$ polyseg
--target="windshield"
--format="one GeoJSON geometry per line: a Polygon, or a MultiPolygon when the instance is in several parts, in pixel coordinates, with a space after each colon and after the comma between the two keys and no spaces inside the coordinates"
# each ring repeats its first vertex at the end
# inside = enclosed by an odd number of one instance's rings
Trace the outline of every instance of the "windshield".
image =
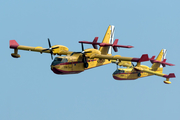
{"type": "Polygon", "coordinates": [[[56,65],[61,63],[65,63],[69,61],[65,58],[60,58],[56,57],[52,63],[51,65],[56,65]]]}
{"type": "Polygon", "coordinates": [[[118,69],[112,74],[124,73],[125,71],[124,70],[120,70],[118,69]]]}
{"type": "Polygon", "coordinates": [[[56,61],[61,61],[63,59],[61,58],[57,58],[57,57],[53,60],[56,61]]]}

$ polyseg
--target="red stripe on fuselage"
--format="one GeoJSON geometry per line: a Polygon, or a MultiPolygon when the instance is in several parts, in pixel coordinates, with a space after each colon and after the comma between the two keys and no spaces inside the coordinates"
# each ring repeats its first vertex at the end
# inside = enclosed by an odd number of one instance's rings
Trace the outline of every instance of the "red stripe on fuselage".
{"type": "Polygon", "coordinates": [[[52,68],[51,70],[56,74],[76,74],[81,72],[83,71],[66,71],[60,70],[56,68],[52,68]]]}
{"type": "Polygon", "coordinates": [[[134,79],[125,79],[114,76],[113,77],[114,79],[119,80],[136,80],[134,79]]]}
{"type": "MultiPolygon", "coordinates": [[[[84,63],[82,61],[79,61],[75,62],[68,62],[57,64],[58,65],[66,65],[73,64],[84,63]]],[[[97,61],[97,59],[93,60],[87,60],[87,62],[90,62],[97,61]]],[[[55,66],[56,66],[56,65],[55,64],[55,66]]]]}

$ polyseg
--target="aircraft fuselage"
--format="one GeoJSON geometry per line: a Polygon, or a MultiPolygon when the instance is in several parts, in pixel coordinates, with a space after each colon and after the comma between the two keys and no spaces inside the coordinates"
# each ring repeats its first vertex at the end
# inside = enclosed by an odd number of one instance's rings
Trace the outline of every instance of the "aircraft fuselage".
{"type": "MultiPolygon", "coordinates": [[[[154,74],[152,74],[145,72],[139,71],[134,69],[134,67],[129,67],[131,68],[120,68],[116,70],[113,74],[113,78],[117,80],[133,80],[143,77],[145,77],[153,75],[154,74]]],[[[149,66],[141,65],[142,68],[150,69],[152,68],[147,67],[149,66]]],[[[155,72],[163,72],[159,70],[158,70],[155,72]]]]}
{"type": "Polygon", "coordinates": [[[86,68],[85,69],[84,64],[81,59],[77,59],[77,58],[72,56],[70,57],[64,56],[66,57],[56,57],[52,63],[51,66],[51,70],[56,74],[76,74],[84,71],[85,70],[96,67],[107,64],[111,63],[112,62],[105,59],[87,59],[88,67],[86,68]]]}

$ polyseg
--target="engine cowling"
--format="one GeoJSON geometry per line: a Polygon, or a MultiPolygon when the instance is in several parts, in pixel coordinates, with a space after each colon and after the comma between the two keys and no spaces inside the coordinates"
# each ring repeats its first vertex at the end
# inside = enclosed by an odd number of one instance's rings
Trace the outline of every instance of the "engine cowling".
{"type": "Polygon", "coordinates": [[[87,52],[92,51],[90,53],[86,53],[86,56],[89,57],[93,54],[99,54],[100,56],[101,52],[99,50],[90,48],[83,51],[87,52]]]}
{"type": "Polygon", "coordinates": [[[68,47],[61,45],[56,45],[52,46],[52,48],[57,47],[59,47],[53,50],[53,54],[56,54],[61,55],[59,53],[61,52],[59,51],[65,50],[63,51],[68,51],[69,50],[68,47]]]}

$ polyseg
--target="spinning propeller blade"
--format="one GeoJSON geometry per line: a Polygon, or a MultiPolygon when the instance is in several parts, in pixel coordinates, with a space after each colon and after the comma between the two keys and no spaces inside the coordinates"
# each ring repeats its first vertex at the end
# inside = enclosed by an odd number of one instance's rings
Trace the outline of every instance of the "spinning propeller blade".
{"type": "Polygon", "coordinates": [[[51,58],[53,59],[53,49],[60,48],[58,47],[53,47],[52,49],[51,44],[49,37],[48,40],[49,48],[42,50],[42,52],[49,50],[51,54],[51,58]]]}
{"type": "Polygon", "coordinates": [[[49,48],[51,48],[51,46],[50,39],[48,37],[49,48]]]}
{"type": "Polygon", "coordinates": [[[74,52],[70,55],[76,54],[80,54],[81,52],[82,56],[82,62],[84,63],[84,67],[87,68],[88,66],[87,59],[85,55],[87,53],[91,53],[91,51],[84,51],[84,47],[82,42],[81,45],[82,51],[80,52],[74,52]]]}

